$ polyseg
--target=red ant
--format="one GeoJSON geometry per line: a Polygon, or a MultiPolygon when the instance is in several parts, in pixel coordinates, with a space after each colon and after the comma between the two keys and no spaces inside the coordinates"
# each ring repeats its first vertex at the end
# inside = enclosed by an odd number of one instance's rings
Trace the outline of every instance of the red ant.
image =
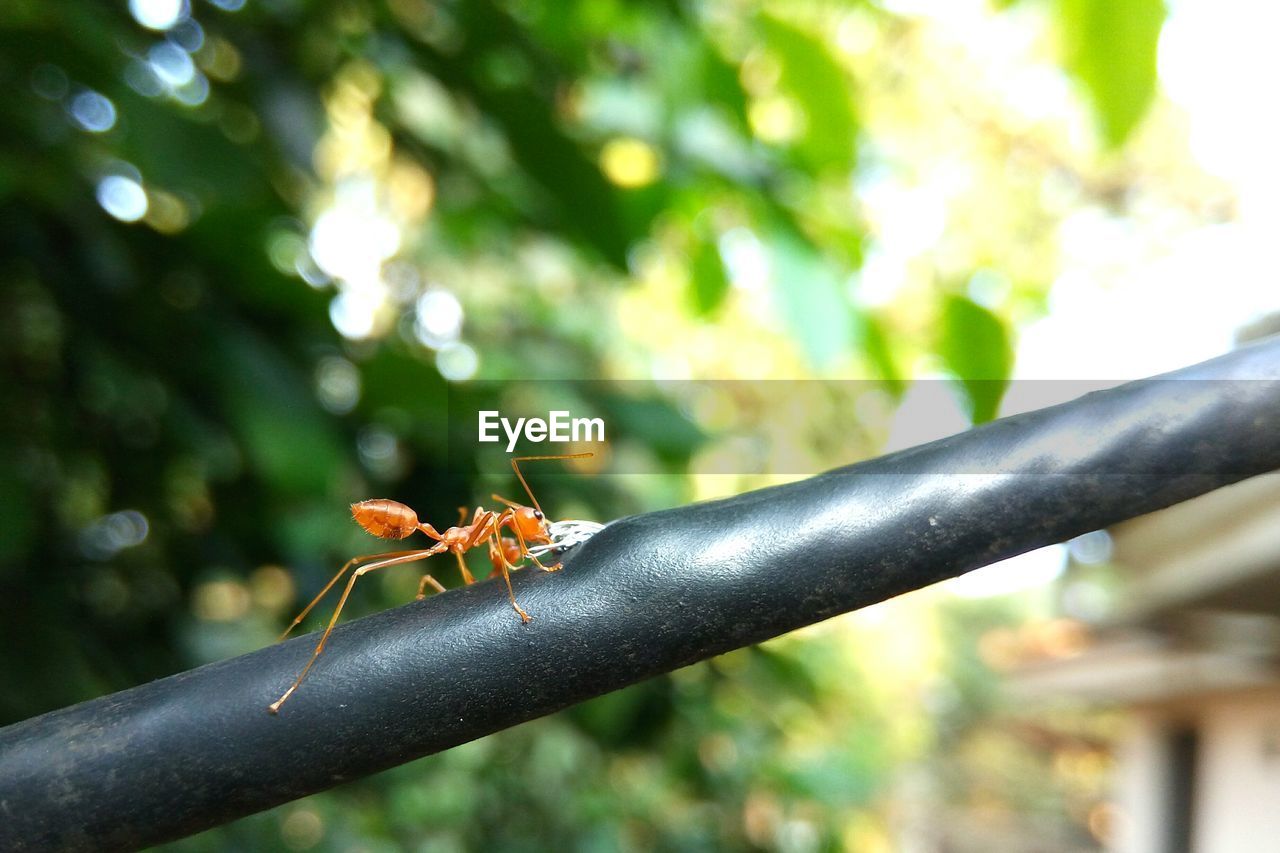
{"type": "MultiPolygon", "coordinates": [[[[500,572],[506,584],[511,605],[524,623],[532,618],[516,601],[509,574],[526,556],[543,571],[558,571],[561,565],[544,566],[530,549],[530,544],[545,546],[537,550],[545,552],[552,543],[552,534],[541,509],[518,465],[522,461],[588,458],[594,454],[587,452],[579,454],[515,457],[510,460],[514,471],[534,506],[523,506],[494,494],[493,499],[505,505],[505,509],[496,512],[477,506],[470,522],[466,524],[466,507],[460,507],[459,524],[439,533],[430,524],[419,522],[416,512],[407,505],[388,499],[367,500],[351,505],[354,520],[367,532],[380,538],[400,540],[420,531],[437,541],[431,548],[361,556],[349,560],[279,637],[282,641],[352,567],[359,566],[350,577],[331,618],[310,659],[288,690],[267,709],[273,714],[295,692],[323,650],[357,579],[374,570],[421,560],[447,551],[455,554],[464,583],[469,584],[476,582],[463,557],[464,553],[486,543],[494,570],[500,572]],[[501,535],[504,529],[511,529],[516,538],[501,535]]],[[[439,593],[446,589],[429,574],[424,574],[419,584],[417,598],[423,599],[428,583],[439,593]]]]}

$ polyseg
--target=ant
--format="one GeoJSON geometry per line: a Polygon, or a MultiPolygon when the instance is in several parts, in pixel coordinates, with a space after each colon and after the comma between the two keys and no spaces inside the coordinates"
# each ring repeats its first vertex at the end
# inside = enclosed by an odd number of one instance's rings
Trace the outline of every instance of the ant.
{"type": "MultiPolygon", "coordinates": [[[[534,506],[523,506],[494,494],[492,498],[506,507],[497,512],[476,506],[470,522],[466,523],[466,507],[460,507],[459,524],[440,533],[429,524],[420,522],[415,511],[405,504],[387,499],[366,500],[351,505],[352,517],[366,532],[384,539],[401,540],[420,530],[437,543],[428,548],[355,557],[347,562],[279,637],[282,641],[351,568],[359,566],[350,577],[331,618],[310,659],[288,690],[267,708],[273,715],[297,689],[322,652],[357,579],[371,571],[420,560],[448,551],[455,554],[463,581],[470,586],[476,580],[466,565],[463,553],[486,544],[494,570],[500,572],[506,584],[510,603],[523,623],[528,623],[532,618],[516,601],[509,574],[526,556],[542,571],[558,571],[561,567],[559,563],[548,567],[538,560],[538,554],[555,553],[554,534],[520,469],[518,462],[586,458],[594,454],[587,452],[579,454],[513,457],[510,464],[534,506]],[[505,528],[514,533],[514,538],[502,535],[505,528]]],[[[446,588],[428,573],[419,582],[417,599],[423,599],[428,584],[437,592],[444,592],[446,588]]],[[[591,525],[586,522],[573,522],[572,525],[591,525]]]]}

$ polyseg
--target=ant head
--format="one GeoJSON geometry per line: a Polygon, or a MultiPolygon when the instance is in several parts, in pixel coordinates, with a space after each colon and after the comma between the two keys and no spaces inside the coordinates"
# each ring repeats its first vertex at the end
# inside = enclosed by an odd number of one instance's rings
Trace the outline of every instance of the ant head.
{"type": "Polygon", "coordinates": [[[539,542],[550,542],[550,537],[544,515],[539,509],[532,507],[520,507],[514,510],[513,517],[521,535],[526,541],[539,542]]]}

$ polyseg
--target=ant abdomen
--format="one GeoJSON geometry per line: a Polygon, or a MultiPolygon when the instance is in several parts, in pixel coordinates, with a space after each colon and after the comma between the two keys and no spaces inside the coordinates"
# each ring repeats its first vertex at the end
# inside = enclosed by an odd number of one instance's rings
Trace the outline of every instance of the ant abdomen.
{"type": "Polygon", "coordinates": [[[352,517],[365,531],[377,537],[396,540],[403,539],[409,536],[419,528],[419,521],[415,511],[405,504],[388,499],[373,499],[359,502],[351,505],[352,517]]]}

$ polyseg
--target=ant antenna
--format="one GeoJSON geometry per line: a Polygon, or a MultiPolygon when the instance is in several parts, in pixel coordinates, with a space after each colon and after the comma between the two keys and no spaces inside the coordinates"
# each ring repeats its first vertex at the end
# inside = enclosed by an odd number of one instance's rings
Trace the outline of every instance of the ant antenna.
{"type": "Polygon", "coordinates": [[[518,462],[527,461],[554,460],[589,458],[595,455],[592,451],[574,454],[560,455],[548,455],[513,457],[511,461],[514,472],[526,491],[535,509],[540,513],[542,512],[537,500],[519,468],[518,462]]]}

